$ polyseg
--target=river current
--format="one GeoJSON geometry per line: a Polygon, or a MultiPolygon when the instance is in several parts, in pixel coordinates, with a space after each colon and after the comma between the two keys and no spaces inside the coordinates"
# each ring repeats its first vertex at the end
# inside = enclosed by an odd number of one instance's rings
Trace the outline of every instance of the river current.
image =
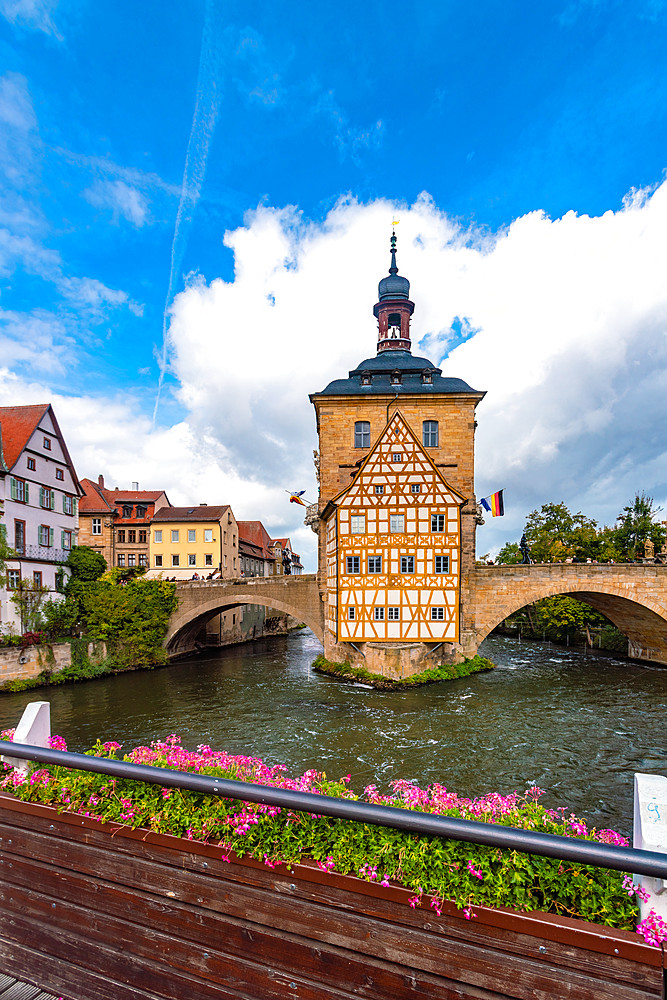
{"type": "Polygon", "coordinates": [[[217,749],[260,757],[269,763],[286,763],[293,774],[311,767],[325,770],[330,777],[352,774],[351,786],[359,793],[371,782],[386,790],[393,778],[409,778],[423,785],[436,781],[464,796],[524,789],[532,781],[547,792],[542,801],[552,807],[564,805],[596,827],[612,827],[628,835],[632,825],[633,771],[667,773],[667,670],[609,659],[586,657],[580,652],[503,637],[490,637],[479,651],[497,663],[497,670],[460,680],[403,691],[382,691],[317,675],[309,667],[321,647],[308,629],[290,635],[219,650],[160,669],[0,697],[0,729],[15,725],[28,701],[49,700],[53,732],[64,736],[70,750],[83,752],[97,740],[117,740],[128,748],[176,733],[187,748],[208,744],[217,749]]]}

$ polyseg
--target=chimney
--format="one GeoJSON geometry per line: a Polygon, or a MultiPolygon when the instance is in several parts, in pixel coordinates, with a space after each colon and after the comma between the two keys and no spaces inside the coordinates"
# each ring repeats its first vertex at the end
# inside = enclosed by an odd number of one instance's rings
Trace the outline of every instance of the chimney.
{"type": "Polygon", "coordinates": [[[104,479],[103,475],[99,475],[98,478],[98,486],[103,489],[105,488],[104,479]]]}
{"type": "Polygon", "coordinates": [[[207,506],[207,503],[200,503],[199,506],[207,506]]]}
{"type": "Polygon", "coordinates": [[[133,482],[132,485],[132,490],[136,492],[139,490],[139,483],[137,482],[133,482]]]}

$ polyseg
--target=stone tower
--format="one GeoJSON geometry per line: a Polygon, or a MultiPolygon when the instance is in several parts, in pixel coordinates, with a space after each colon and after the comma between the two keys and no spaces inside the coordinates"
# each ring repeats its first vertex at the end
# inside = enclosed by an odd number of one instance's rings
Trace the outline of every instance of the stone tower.
{"type": "Polygon", "coordinates": [[[474,454],[475,408],[484,395],[457,378],[443,378],[441,369],[411,353],[410,323],[415,306],[409,296],[409,281],[397,273],[396,236],[392,233],[390,274],[380,281],[374,313],[378,323],[377,354],[309,398],[315,406],[319,439],[318,582],[324,606],[325,657],[334,661],[350,661],[373,672],[395,677],[407,676],[447,660],[459,660],[476,646],[469,636],[470,579],[475,557],[475,530],[480,517],[474,494],[474,454]]]}

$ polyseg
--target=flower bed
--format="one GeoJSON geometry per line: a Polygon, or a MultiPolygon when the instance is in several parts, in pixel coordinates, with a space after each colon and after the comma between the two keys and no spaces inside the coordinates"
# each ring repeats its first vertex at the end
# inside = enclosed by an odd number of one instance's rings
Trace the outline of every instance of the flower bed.
{"type": "MultiPolygon", "coordinates": [[[[26,801],[40,803],[106,823],[114,822],[219,846],[223,855],[250,856],[270,868],[313,860],[321,871],[349,875],[384,886],[399,885],[412,891],[409,902],[414,909],[425,904],[440,914],[446,901],[455,904],[468,919],[474,917],[476,906],[507,907],[520,911],[542,911],[632,931],[639,921],[635,896],[643,892],[628,875],[604,869],[451,840],[413,836],[397,830],[284,810],[274,806],[244,802],[52,766],[34,767],[28,777],[11,768],[0,784],[4,791],[26,801]]],[[[362,798],[373,803],[613,844],[628,844],[616,831],[588,829],[586,822],[562,810],[548,810],[538,801],[544,792],[532,785],[523,795],[492,793],[476,799],[464,798],[436,783],[425,790],[408,781],[396,780],[390,794],[381,794],[373,784],[364,789],[362,798]]],[[[312,769],[298,778],[290,778],[284,765],[267,766],[259,759],[216,752],[206,745],[188,752],[174,735],[164,741],[131,750],[123,760],[349,799],[360,798],[349,786],[349,776],[335,781],[312,769]]],[[[646,942],[657,947],[667,938],[667,925],[654,913],[637,928],[646,942]]],[[[99,743],[88,753],[116,760],[121,746],[115,742],[99,743]]],[[[63,739],[54,736],[52,747],[66,750],[63,739]]],[[[1,735],[11,740],[11,731],[1,735]]]]}

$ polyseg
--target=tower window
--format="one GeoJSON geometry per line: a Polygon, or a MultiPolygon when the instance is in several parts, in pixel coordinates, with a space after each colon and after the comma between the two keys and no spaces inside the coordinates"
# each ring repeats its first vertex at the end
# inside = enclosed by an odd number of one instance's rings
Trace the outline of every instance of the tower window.
{"type": "Polygon", "coordinates": [[[438,447],[438,421],[423,421],[423,445],[426,447],[438,447]]]}
{"type": "Polygon", "coordinates": [[[391,339],[399,339],[401,336],[401,317],[400,313],[391,313],[388,317],[388,337],[391,339]]]}
{"type": "Polygon", "coordinates": [[[355,435],[354,444],[355,448],[366,448],[370,447],[370,422],[366,421],[357,421],[355,424],[355,435]]]}

